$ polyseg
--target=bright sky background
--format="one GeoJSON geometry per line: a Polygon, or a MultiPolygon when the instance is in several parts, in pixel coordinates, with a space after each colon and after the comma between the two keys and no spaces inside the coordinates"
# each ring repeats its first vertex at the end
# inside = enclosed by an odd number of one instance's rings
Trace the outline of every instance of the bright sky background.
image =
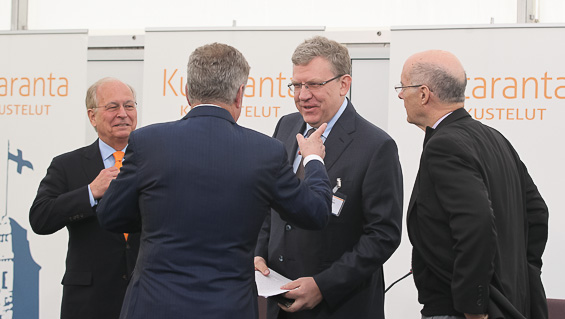
{"type": "MultiPolygon", "coordinates": [[[[28,24],[30,30],[61,29],[88,29],[95,32],[104,30],[118,33],[122,30],[137,30],[141,32],[146,28],[169,27],[213,27],[232,26],[235,20],[237,26],[322,26],[336,28],[389,27],[387,26],[466,24],[513,23],[517,22],[517,0],[327,0],[278,1],[266,0],[209,0],[205,1],[183,0],[102,0],[92,1],[70,0],[28,0],[29,10],[28,24]]],[[[565,0],[540,0],[540,23],[565,23],[565,0]]],[[[11,0],[0,0],[0,30],[10,30],[11,0]]]]}

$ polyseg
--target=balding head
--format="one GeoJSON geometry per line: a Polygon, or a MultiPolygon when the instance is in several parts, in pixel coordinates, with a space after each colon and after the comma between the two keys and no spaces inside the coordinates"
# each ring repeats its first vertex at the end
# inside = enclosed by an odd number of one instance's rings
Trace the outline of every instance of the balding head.
{"type": "Polygon", "coordinates": [[[418,85],[420,84],[427,85],[430,89],[437,97],[441,103],[450,104],[459,103],[463,103],[465,100],[466,75],[462,65],[458,58],[450,52],[439,50],[430,50],[414,54],[408,58],[404,66],[403,72],[410,78],[412,83],[402,85],[418,85]]]}

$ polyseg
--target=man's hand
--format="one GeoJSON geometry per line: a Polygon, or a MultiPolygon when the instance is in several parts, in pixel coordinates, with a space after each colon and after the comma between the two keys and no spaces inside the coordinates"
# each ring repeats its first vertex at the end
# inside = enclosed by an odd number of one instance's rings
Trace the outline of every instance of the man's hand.
{"type": "Polygon", "coordinates": [[[270,272],[266,264],[266,261],[261,257],[258,256],[254,257],[254,262],[255,270],[258,271],[259,271],[265,276],[269,275],[270,272]]]}
{"type": "Polygon", "coordinates": [[[325,155],[325,147],[321,138],[321,136],[324,132],[328,124],[324,123],[311,134],[309,138],[305,138],[301,133],[296,136],[301,155],[305,158],[309,155],[318,155],[323,159],[325,155]]]}
{"type": "Polygon", "coordinates": [[[90,188],[92,192],[94,199],[98,199],[102,198],[102,197],[109,186],[110,182],[117,177],[118,173],[119,173],[119,169],[113,166],[102,170],[99,174],[90,184],[90,188]]]}
{"type": "Polygon", "coordinates": [[[323,297],[313,277],[302,277],[281,287],[281,289],[287,289],[291,290],[283,295],[287,298],[296,300],[289,308],[279,304],[279,307],[286,312],[294,312],[311,309],[318,305],[323,299],[323,297]]]}
{"type": "Polygon", "coordinates": [[[464,314],[466,319],[488,319],[488,314],[468,314],[466,313],[464,314]]]}

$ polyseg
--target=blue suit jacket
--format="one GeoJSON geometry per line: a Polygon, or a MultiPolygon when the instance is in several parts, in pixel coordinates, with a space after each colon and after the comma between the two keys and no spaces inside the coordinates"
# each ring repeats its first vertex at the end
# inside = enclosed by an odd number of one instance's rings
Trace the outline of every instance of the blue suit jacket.
{"type": "Polygon", "coordinates": [[[258,318],[257,294],[254,278],[253,252],[261,225],[271,206],[275,207],[284,217],[304,227],[318,229],[327,223],[331,202],[330,184],[324,166],[318,161],[311,161],[305,166],[305,182],[298,181],[290,167],[284,146],[277,140],[237,125],[227,110],[213,106],[199,106],[188,113],[182,120],[149,126],[135,131],[131,134],[125,162],[117,179],[112,182],[98,208],[98,214],[101,225],[108,230],[121,232],[141,229],[142,236],[138,262],[124,301],[121,318],[258,318]]]}

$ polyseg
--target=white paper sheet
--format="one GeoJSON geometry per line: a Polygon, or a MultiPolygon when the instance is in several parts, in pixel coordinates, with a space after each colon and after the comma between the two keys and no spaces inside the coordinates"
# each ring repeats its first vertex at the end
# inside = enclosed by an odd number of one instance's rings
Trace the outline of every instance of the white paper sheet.
{"type": "Polygon", "coordinates": [[[255,279],[258,291],[258,295],[263,297],[267,297],[276,295],[284,293],[290,290],[283,290],[279,288],[292,280],[291,280],[270,269],[270,274],[267,276],[265,276],[258,271],[255,271],[255,279]]]}

